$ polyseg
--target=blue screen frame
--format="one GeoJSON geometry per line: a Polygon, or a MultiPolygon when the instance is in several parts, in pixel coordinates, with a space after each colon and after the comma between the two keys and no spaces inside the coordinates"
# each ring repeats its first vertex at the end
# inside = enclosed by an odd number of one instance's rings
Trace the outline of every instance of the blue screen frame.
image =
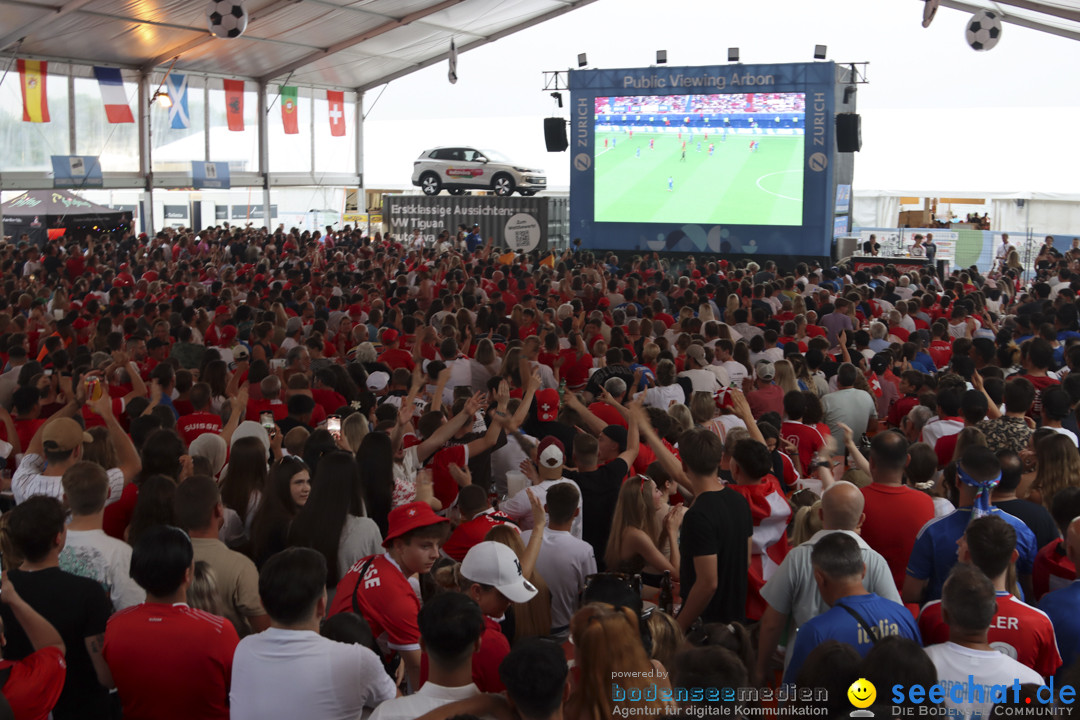
{"type": "Polygon", "coordinates": [[[832,62],[813,63],[581,70],[570,70],[568,77],[571,100],[570,162],[571,166],[570,210],[571,237],[582,237],[585,247],[600,250],[631,250],[640,252],[711,253],[736,255],[829,257],[832,251],[834,198],[836,67],[832,62]],[[748,93],[802,93],[806,96],[802,224],[792,226],[615,222],[595,222],[595,98],[609,96],[748,93]]]}

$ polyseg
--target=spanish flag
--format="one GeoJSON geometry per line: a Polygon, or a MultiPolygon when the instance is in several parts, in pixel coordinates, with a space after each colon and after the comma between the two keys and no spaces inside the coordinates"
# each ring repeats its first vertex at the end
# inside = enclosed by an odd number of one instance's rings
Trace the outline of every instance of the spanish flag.
{"type": "Polygon", "coordinates": [[[541,266],[543,266],[554,269],[555,265],[555,254],[550,254],[539,262],[541,266]]]}
{"type": "Polygon", "coordinates": [[[501,254],[498,258],[499,263],[505,265],[509,265],[513,264],[516,254],[513,252],[506,252],[508,253],[501,254]]]}
{"type": "Polygon", "coordinates": [[[17,63],[23,102],[23,122],[46,123],[50,121],[47,103],[46,84],[47,72],[47,62],[19,59],[17,63]]]}

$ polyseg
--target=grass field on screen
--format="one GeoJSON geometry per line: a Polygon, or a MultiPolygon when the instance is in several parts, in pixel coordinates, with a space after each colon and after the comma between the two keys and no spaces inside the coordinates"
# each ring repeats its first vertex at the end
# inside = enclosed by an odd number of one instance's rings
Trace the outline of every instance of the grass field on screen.
{"type": "Polygon", "coordinates": [[[625,132],[597,132],[595,148],[595,220],[601,222],[688,223],[757,225],[801,225],[802,219],[804,136],[757,136],[728,134],[726,138],[710,133],[707,139],[701,134],[690,135],[634,133],[632,138],[625,132]],[[750,152],[751,139],[758,141],[758,151],[750,152]],[[681,161],[683,141],[686,145],[686,159],[681,161]],[[714,147],[712,156],[707,152],[710,144],[714,147]]]}

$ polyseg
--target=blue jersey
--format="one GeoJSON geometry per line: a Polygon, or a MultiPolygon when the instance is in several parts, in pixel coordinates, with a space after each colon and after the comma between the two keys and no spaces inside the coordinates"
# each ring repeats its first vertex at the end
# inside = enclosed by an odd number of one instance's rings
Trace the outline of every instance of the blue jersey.
{"type": "Polygon", "coordinates": [[[874,644],[874,639],[869,636],[858,620],[843,608],[850,608],[872,628],[880,639],[887,636],[902,636],[922,645],[920,633],[911,613],[905,606],[870,593],[841,598],[830,610],[809,620],[798,629],[790,662],[784,675],[784,682],[793,684],[809,653],[824,641],[835,640],[849,644],[865,657],[874,644]]]}
{"type": "Polygon", "coordinates": [[[1080,656],[1080,580],[1075,580],[1070,585],[1045,595],[1039,603],[1039,609],[1046,613],[1053,625],[1058,647],[1063,664],[1062,669],[1069,668],[1080,656]]]}
{"type": "MultiPolygon", "coordinates": [[[[907,565],[907,574],[919,580],[924,580],[928,582],[923,602],[940,599],[944,582],[958,558],[957,542],[964,533],[971,519],[972,507],[962,507],[947,515],[930,521],[919,531],[907,565]]],[[[1038,549],[1034,534],[1023,521],[992,506],[991,512],[1010,523],[1016,532],[1018,556],[1016,564],[1018,575],[1030,575],[1038,549]]]]}

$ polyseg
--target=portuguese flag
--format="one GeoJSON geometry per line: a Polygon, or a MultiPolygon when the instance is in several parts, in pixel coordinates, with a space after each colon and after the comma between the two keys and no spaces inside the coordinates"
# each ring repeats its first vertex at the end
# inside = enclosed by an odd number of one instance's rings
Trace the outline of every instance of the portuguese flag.
{"type": "Polygon", "coordinates": [[[298,113],[297,100],[298,88],[295,86],[281,86],[280,91],[281,95],[280,100],[281,104],[282,120],[285,134],[298,134],[298,113]]]}

